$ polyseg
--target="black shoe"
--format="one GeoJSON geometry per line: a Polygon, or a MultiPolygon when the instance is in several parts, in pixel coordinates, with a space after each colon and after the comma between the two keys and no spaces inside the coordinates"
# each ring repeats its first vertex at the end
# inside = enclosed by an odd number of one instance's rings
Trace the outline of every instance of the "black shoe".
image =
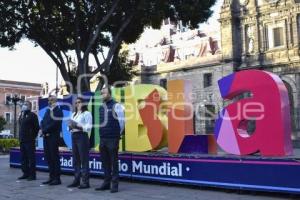
{"type": "Polygon", "coordinates": [[[82,184],[77,188],[80,189],[85,189],[90,188],[89,183],[84,183],[86,184],[82,184]]]}
{"type": "Polygon", "coordinates": [[[80,185],[80,181],[72,181],[74,182],[66,187],[70,188],[77,187],[80,185]]]}
{"type": "Polygon", "coordinates": [[[61,184],[61,180],[54,180],[48,184],[52,186],[56,185],[60,185],[61,184]]]}
{"type": "Polygon", "coordinates": [[[43,184],[46,185],[44,184],[49,184],[54,180],[50,179],[44,182],[41,183],[43,184]]]}
{"type": "Polygon", "coordinates": [[[34,176],[29,176],[27,179],[27,181],[31,181],[36,180],[36,177],[34,176]]]}
{"type": "Polygon", "coordinates": [[[110,192],[113,193],[117,193],[118,191],[118,187],[114,187],[112,188],[111,188],[110,192]]]}
{"type": "Polygon", "coordinates": [[[110,185],[108,184],[103,184],[99,187],[94,189],[97,191],[109,190],[110,189],[110,185]]]}
{"type": "Polygon", "coordinates": [[[29,178],[28,177],[27,175],[23,175],[20,177],[18,177],[18,180],[25,179],[29,178]]]}

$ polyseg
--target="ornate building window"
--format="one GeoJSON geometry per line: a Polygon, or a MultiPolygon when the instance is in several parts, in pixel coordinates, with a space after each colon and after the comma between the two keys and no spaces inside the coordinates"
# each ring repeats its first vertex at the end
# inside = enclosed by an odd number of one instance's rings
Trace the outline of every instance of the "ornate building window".
{"type": "Polygon", "coordinates": [[[7,123],[11,123],[12,119],[11,118],[11,113],[10,112],[6,112],[5,115],[5,120],[7,123]]]}
{"type": "MultiPolygon", "coordinates": [[[[297,24],[298,38],[298,42],[300,39],[300,14],[298,14],[297,17],[297,24]]],[[[300,2],[300,0],[299,0],[299,4],[300,2]]]]}
{"type": "Polygon", "coordinates": [[[254,53],[254,39],[255,41],[254,32],[254,27],[252,26],[247,25],[245,29],[246,29],[246,47],[247,53],[254,53]]]}
{"type": "Polygon", "coordinates": [[[23,102],[26,100],[26,96],[21,94],[20,93],[20,97],[23,102]]]}
{"type": "Polygon", "coordinates": [[[32,111],[38,111],[38,104],[37,100],[33,100],[35,101],[32,101],[32,111]]]}
{"type": "Polygon", "coordinates": [[[5,93],[5,105],[8,105],[11,97],[12,97],[12,94],[7,93],[6,95],[5,93]]]}
{"type": "Polygon", "coordinates": [[[284,44],[284,32],[283,27],[277,27],[273,29],[273,41],[274,47],[276,47],[283,46],[284,44]]]}
{"type": "Polygon", "coordinates": [[[204,88],[208,87],[212,85],[212,73],[205,73],[203,77],[203,82],[204,80],[203,85],[204,83],[204,88]]]}
{"type": "Polygon", "coordinates": [[[161,80],[160,78],[160,86],[166,89],[167,87],[167,79],[166,78],[162,78],[161,80]]]}
{"type": "Polygon", "coordinates": [[[205,133],[212,133],[214,131],[215,121],[215,106],[213,105],[205,105],[205,133]]]}
{"type": "Polygon", "coordinates": [[[285,44],[285,40],[286,36],[285,33],[286,27],[284,22],[280,22],[282,23],[271,24],[267,26],[266,35],[267,45],[268,49],[283,47],[285,44]]]}

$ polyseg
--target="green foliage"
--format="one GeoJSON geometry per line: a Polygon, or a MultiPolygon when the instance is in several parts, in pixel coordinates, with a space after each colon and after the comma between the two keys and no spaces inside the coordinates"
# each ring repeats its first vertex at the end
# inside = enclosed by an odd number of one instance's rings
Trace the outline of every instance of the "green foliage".
{"type": "Polygon", "coordinates": [[[4,131],[4,127],[6,124],[6,119],[5,121],[4,117],[0,116],[0,133],[3,129],[4,131]]]}
{"type": "MultiPolygon", "coordinates": [[[[142,33],[145,27],[159,28],[163,19],[169,18],[175,22],[181,20],[183,24],[193,28],[197,27],[199,23],[206,21],[212,14],[210,7],[214,4],[216,0],[100,0],[8,0],[4,1],[0,1],[0,46],[12,48],[23,38],[27,38],[40,47],[48,54],[58,67],[65,81],[72,83],[73,86],[78,85],[75,78],[70,65],[76,57],[77,68],[75,72],[77,78],[82,75],[102,73],[109,74],[113,63],[112,61],[116,55],[122,43],[131,43],[136,41],[142,33]],[[89,60],[93,58],[98,59],[97,66],[97,70],[90,71],[89,60]],[[102,63],[99,62],[98,53],[104,49],[109,49],[102,63]]],[[[89,90],[88,86],[88,82],[91,76],[86,76],[80,84],[85,90],[89,90]]]]}
{"type": "MultiPolygon", "coordinates": [[[[121,81],[125,82],[127,81],[131,81],[133,77],[137,75],[137,72],[132,68],[132,64],[128,59],[128,54],[129,52],[127,50],[125,51],[120,52],[118,56],[115,57],[118,59],[114,59],[112,63],[111,62],[111,66],[109,74],[107,74],[108,82],[109,85],[113,85],[116,81],[121,81]]],[[[121,86],[123,85],[119,85],[117,86],[121,86]]]]}
{"type": "Polygon", "coordinates": [[[14,147],[18,147],[19,146],[19,142],[18,139],[0,139],[0,151],[4,152],[8,152],[10,148],[14,147]]]}

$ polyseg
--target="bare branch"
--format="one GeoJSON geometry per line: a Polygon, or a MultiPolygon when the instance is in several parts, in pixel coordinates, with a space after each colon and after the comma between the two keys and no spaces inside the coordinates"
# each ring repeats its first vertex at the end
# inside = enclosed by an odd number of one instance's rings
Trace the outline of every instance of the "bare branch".
{"type": "Polygon", "coordinates": [[[103,53],[103,48],[101,46],[101,53],[103,60],[105,60],[104,51],[103,53]]]}
{"type": "Polygon", "coordinates": [[[70,81],[70,78],[68,73],[67,72],[65,65],[65,63],[60,63],[58,58],[49,50],[41,43],[40,43],[37,41],[36,41],[43,50],[47,53],[57,66],[59,69],[64,80],[66,81],[70,81]]]}
{"type": "Polygon", "coordinates": [[[75,14],[76,12],[75,19],[75,42],[76,46],[75,49],[77,57],[78,63],[80,62],[82,58],[81,57],[81,53],[80,46],[81,42],[79,26],[79,8],[80,6],[78,1],[75,1],[75,14]]]}
{"type": "MultiPolygon", "coordinates": [[[[61,74],[63,77],[65,81],[70,81],[70,78],[68,72],[67,74],[66,66],[60,52],[59,51],[59,56],[57,53],[53,54],[50,49],[48,49],[38,38],[36,35],[35,40],[40,47],[47,53],[57,66],[60,70],[61,74]]],[[[32,34],[34,35],[38,34],[31,30],[32,34]]]]}
{"type": "Polygon", "coordinates": [[[104,68],[106,73],[109,69],[110,65],[109,64],[112,58],[115,53],[116,50],[122,42],[122,34],[127,26],[128,26],[132,19],[134,15],[133,11],[131,14],[125,21],[122,25],[118,32],[113,40],[113,44],[112,42],[110,49],[106,58],[104,62],[101,64],[101,68],[98,68],[91,73],[95,74],[98,73],[101,69],[102,68],[104,68]]]}
{"type": "Polygon", "coordinates": [[[68,69],[68,73],[70,73],[71,69],[70,71],[70,64],[69,57],[63,50],[62,52],[66,59],[68,69]]]}
{"type": "Polygon", "coordinates": [[[45,46],[40,43],[36,41],[39,45],[51,58],[57,66],[62,64],[60,63],[58,58],[56,57],[55,56],[55,55],[51,53],[52,52],[45,47],[45,46]]]}
{"type": "Polygon", "coordinates": [[[114,12],[117,7],[118,4],[120,0],[115,0],[113,3],[112,7],[111,8],[107,14],[101,21],[97,26],[95,33],[89,43],[87,47],[83,56],[83,59],[87,59],[85,58],[88,57],[89,54],[92,48],[92,47],[96,41],[99,36],[100,33],[102,28],[109,19],[114,12]]]}
{"type": "Polygon", "coordinates": [[[89,42],[92,38],[93,34],[93,27],[96,27],[97,22],[99,15],[98,8],[100,7],[101,3],[101,1],[97,1],[96,5],[95,6],[95,11],[96,13],[94,17],[94,21],[92,26],[91,29],[89,37],[89,42]]]}
{"type": "Polygon", "coordinates": [[[94,52],[93,55],[97,65],[97,68],[101,67],[101,64],[98,57],[96,52],[94,52]]]}

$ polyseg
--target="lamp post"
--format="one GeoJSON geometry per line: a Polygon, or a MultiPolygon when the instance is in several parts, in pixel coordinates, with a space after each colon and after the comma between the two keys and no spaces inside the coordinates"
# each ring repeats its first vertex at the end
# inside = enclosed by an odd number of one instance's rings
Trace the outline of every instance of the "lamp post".
{"type": "Polygon", "coordinates": [[[22,100],[23,99],[19,98],[16,94],[12,97],[8,97],[8,101],[14,105],[14,138],[16,138],[17,124],[17,116],[15,115],[17,115],[16,111],[17,113],[17,106],[18,102],[22,100]]]}

